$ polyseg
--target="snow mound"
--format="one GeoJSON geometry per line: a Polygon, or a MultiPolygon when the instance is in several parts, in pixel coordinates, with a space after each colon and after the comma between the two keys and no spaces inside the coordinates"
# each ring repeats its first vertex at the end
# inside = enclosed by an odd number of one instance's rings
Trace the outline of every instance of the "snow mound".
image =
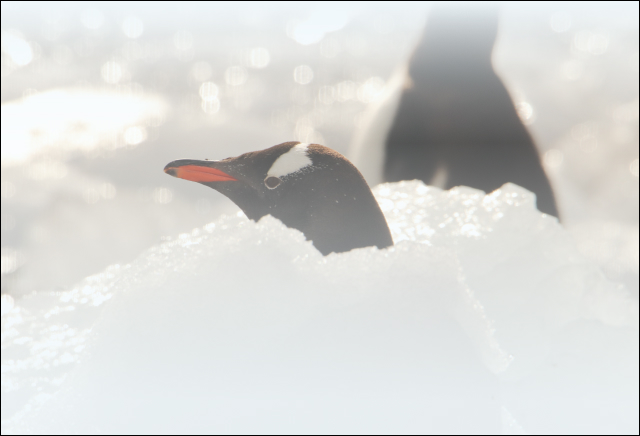
{"type": "Polygon", "coordinates": [[[396,246],[383,250],[365,248],[323,257],[302,234],[269,216],[254,224],[243,215],[228,216],[148,250],[127,266],[116,265],[64,292],[32,295],[16,302],[4,295],[2,302],[2,431],[16,433],[221,432],[449,432],[638,431],[638,304],[624,287],[609,282],[599,270],[579,255],[572,239],[556,220],[537,211],[533,194],[512,184],[488,195],[466,187],[442,191],[415,181],[381,185],[373,190],[388,220],[396,246]]]}

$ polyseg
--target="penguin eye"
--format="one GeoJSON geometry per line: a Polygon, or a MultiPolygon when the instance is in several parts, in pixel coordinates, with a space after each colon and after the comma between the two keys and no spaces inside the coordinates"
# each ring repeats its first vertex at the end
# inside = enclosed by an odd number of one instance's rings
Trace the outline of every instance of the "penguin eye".
{"type": "Polygon", "coordinates": [[[280,178],[272,176],[268,176],[264,181],[266,187],[270,189],[275,189],[282,182],[280,178]]]}

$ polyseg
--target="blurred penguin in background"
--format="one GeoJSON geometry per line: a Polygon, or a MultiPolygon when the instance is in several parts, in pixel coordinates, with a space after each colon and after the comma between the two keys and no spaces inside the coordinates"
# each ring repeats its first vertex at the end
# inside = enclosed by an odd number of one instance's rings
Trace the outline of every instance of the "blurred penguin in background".
{"type": "Polygon", "coordinates": [[[539,211],[558,217],[558,213],[552,189],[541,164],[535,144],[519,117],[509,94],[491,65],[491,55],[497,33],[498,15],[496,8],[464,7],[441,7],[430,11],[425,30],[408,64],[393,75],[382,98],[365,116],[362,129],[356,133],[350,152],[352,159],[370,184],[418,179],[428,184],[446,189],[463,185],[491,192],[509,181],[536,193],[539,211]]]}

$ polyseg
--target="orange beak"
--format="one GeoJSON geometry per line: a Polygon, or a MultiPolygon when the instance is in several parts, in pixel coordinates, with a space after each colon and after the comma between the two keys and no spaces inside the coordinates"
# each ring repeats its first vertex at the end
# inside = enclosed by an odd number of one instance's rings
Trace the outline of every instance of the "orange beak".
{"type": "Polygon", "coordinates": [[[183,179],[196,182],[206,182],[229,181],[238,181],[235,178],[218,169],[209,167],[194,165],[188,165],[172,167],[170,163],[164,170],[167,174],[183,179]]]}

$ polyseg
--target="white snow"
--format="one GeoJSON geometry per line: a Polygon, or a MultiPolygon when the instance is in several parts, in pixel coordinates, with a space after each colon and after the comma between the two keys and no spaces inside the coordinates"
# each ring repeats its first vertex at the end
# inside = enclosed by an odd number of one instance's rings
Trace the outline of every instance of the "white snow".
{"type": "Polygon", "coordinates": [[[489,195],[466,187],[443,191],[415,182],[379,185],[374,192],[389,223],[396,246],[388,249],[365,248],[323,258],[301,234],[269,216],[255,224],[240,214],[228,216],[147,250],[129,265],[114,265],[67,291],[35,294],[14,302],[9,296],[2,299],[2,433],[219,432],[477,432],[638,432],[638,303],[623,286],[609,282],[597,268],[579,254],[574,241],[555,219],[536,211],[534,195],[512,184],[489,195]]]}
{"type": "Polygon", "coordinates": [[[281,155],[272,165],[268,171],[267,176],[278,177],[284,177],[297,172],[308,166],[312,165],[313,163],[307,152],[309,144],[305,143],[299,143],[293,147],[287,152],[281,155]]]}

